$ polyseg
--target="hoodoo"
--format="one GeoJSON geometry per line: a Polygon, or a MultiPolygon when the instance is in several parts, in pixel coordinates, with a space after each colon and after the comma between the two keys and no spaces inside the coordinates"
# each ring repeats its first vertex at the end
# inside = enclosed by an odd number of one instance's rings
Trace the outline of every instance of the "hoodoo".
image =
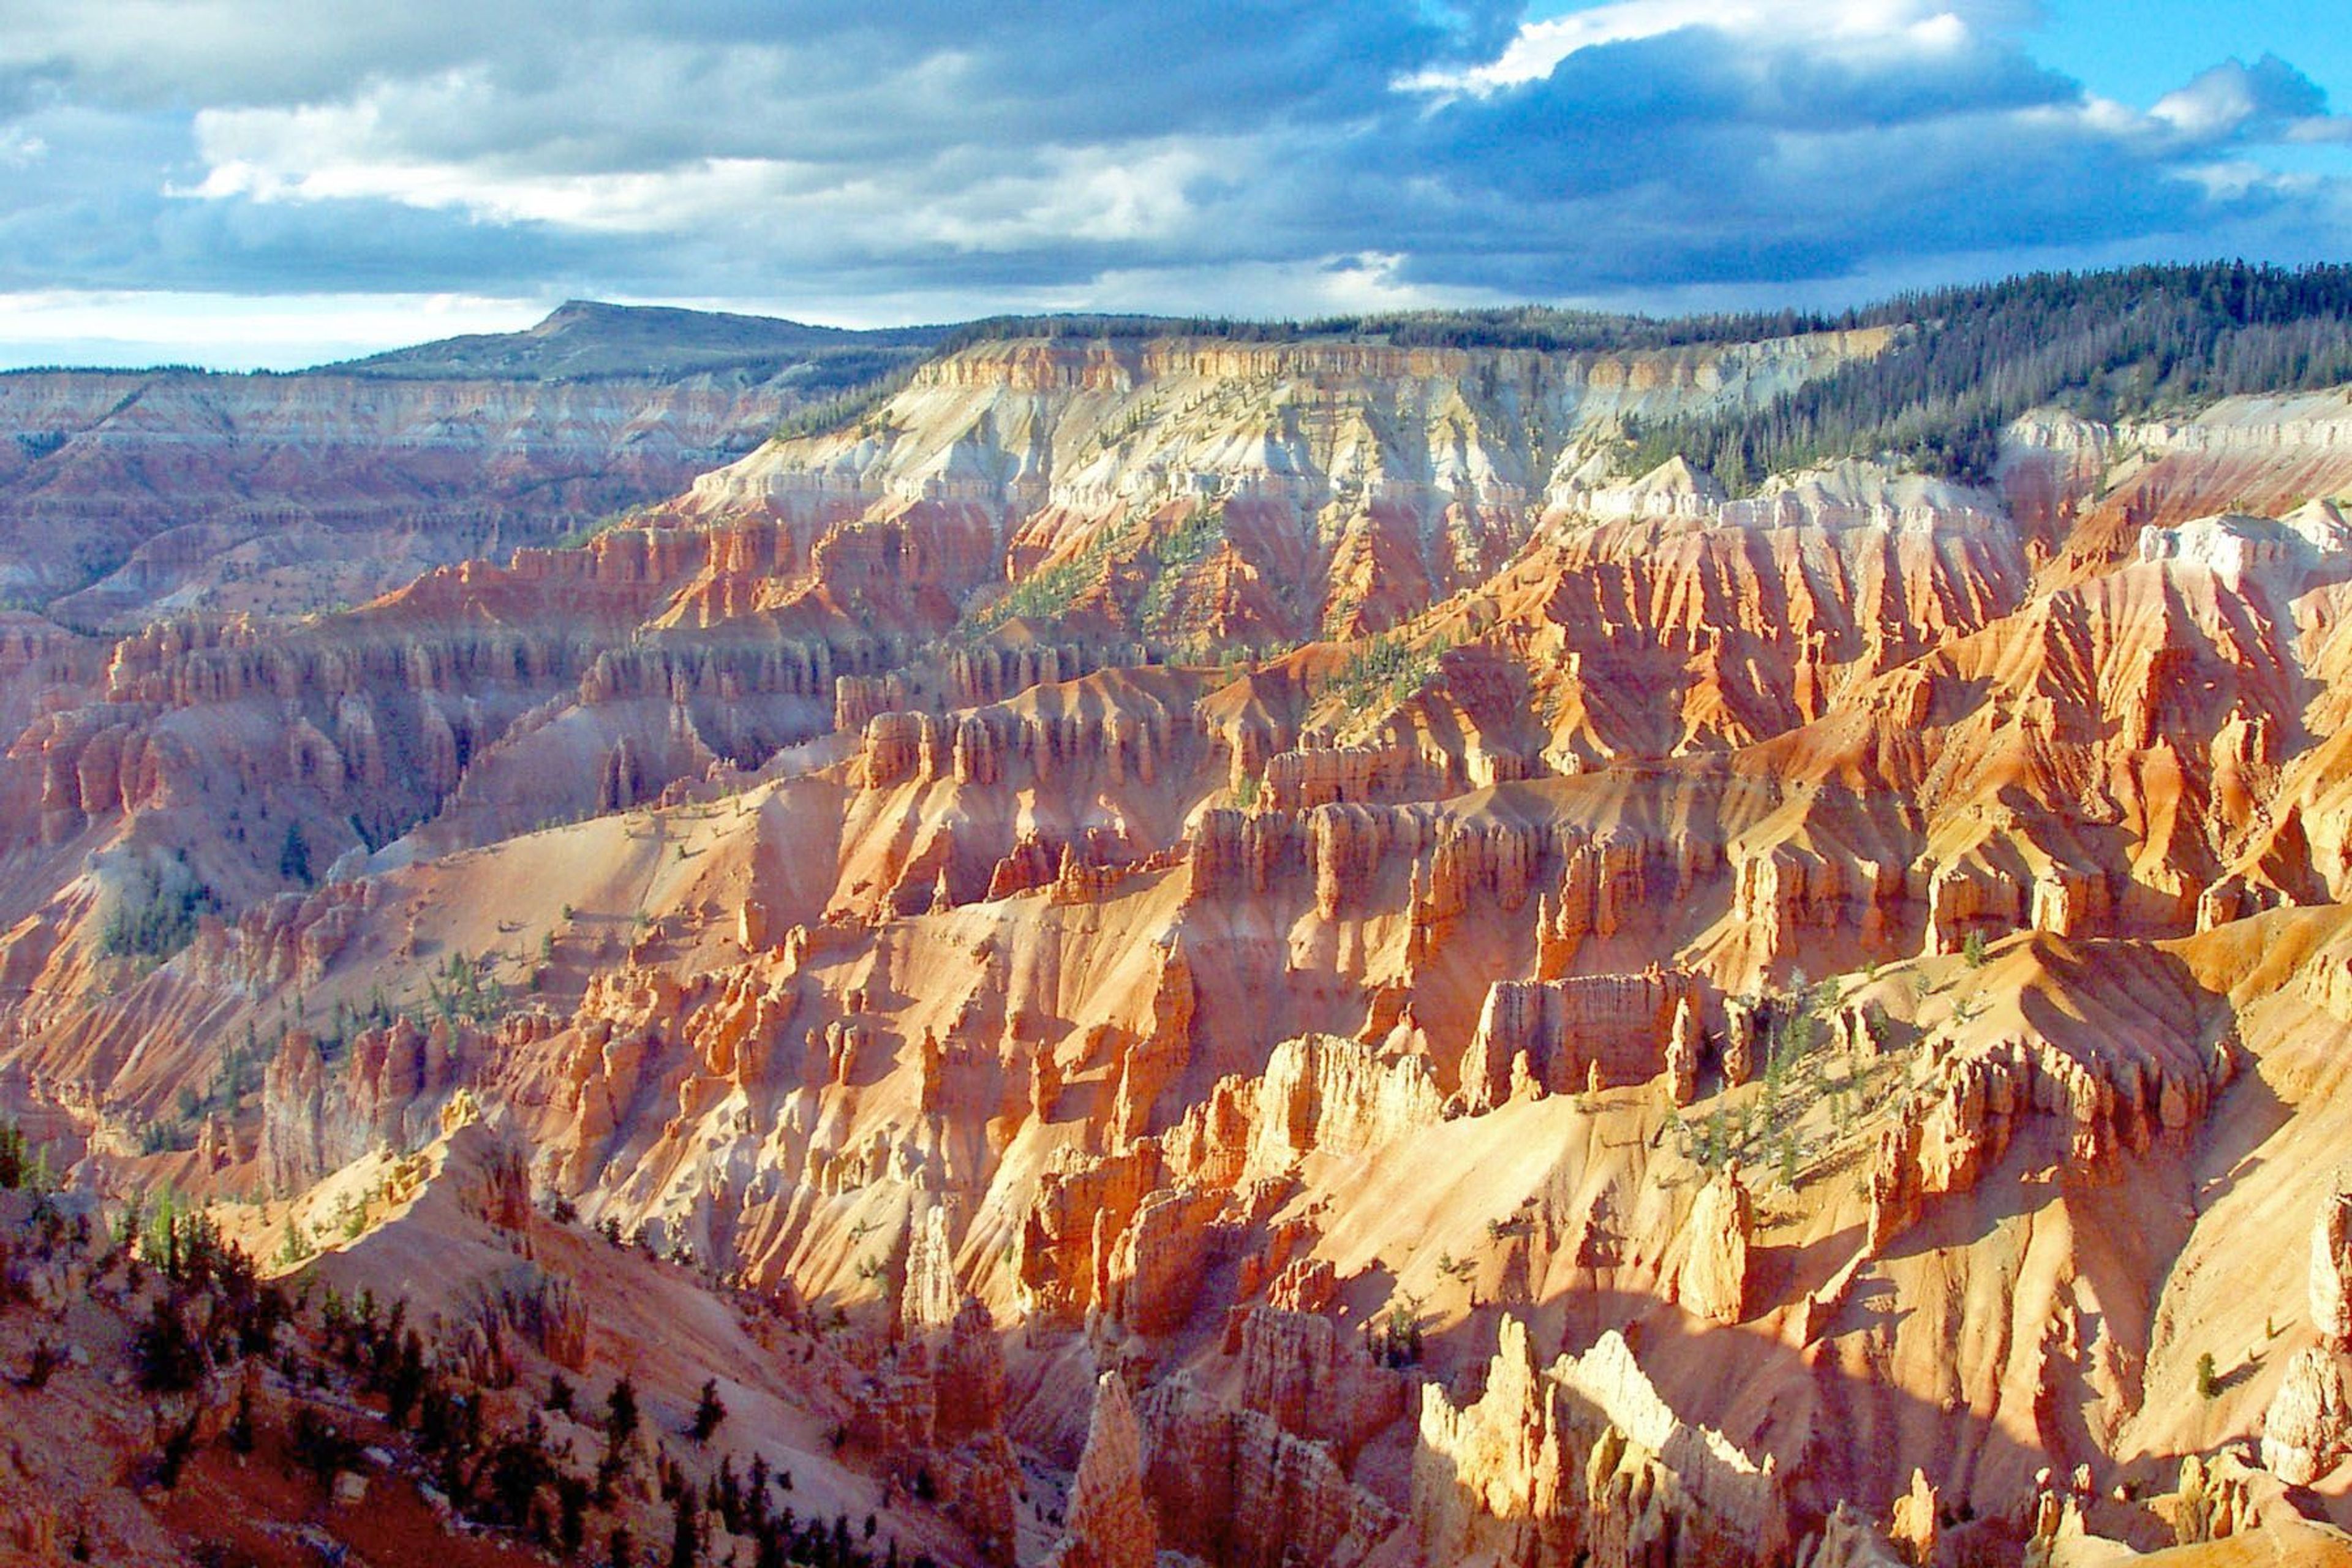
{"type": "MultiPolygon", "coordinates": [[[[1818,320],[1407,316],[1301,326],[1014,320],[913,338],[790,340],[766,372],[690,356],[651,372],[474,378],[495,344],[312,378],[26,378],[67,439],[0,477],[0,562],[29,595],[0,633],[0,1552],[106,1561],[638,1562],[1362,1568],[2053,1563],[2343,1560],[2352,1447],[2352,1104],[2340,1041],[2352,1015],[2352,393],[2333,384],[2352,295],[2332,270],[2242,300],[2226,268],[2038,278],[1818,320]],[[189,519],[125,509],[116,562],[74,586],[9,566],[8,542],[169,470],[189,519]],[[196,483],[225,494],[364,489],[331,548],[196,483]],[[501,521],[422,524],[394,481],[433,450],[501,521]],[[180,532],[287,538],[262,583],[180,532]]],[[[558,324],[576,346],[649,326],[591,314],[558,324]]]]}

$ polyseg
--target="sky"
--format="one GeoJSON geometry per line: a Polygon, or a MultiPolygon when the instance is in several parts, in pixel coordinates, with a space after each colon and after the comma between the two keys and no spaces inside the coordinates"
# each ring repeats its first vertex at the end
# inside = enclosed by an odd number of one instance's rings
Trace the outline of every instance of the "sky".
{"type": "Polygon", "coordinates": [[[1832,305],[2025,269],[2231,256],[2295,264],[2352,256],[2351,38],[2337,0],[1632,0],[1527,5],[1498,0],[904,0],[890,7],[804,0],[0,0],[0,364],[184,363],[280,369],[458,332],[520,329],[569,297],[706,306],[853,326],[961,320],[1004,310],[1108,310],[1270,316],[1529,301],[1643,310],[1832,305]]]}

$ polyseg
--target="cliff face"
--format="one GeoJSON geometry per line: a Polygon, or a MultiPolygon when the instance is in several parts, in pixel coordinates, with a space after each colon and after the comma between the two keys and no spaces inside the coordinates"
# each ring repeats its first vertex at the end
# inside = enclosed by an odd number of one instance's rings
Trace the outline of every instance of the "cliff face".
{"type": "Polygon", "coordinates": [[[0,595],[48,602],[73,625],[134,626],[150,615],[196,608],[286,616],[369,599],[436,565],[556,541],[613,513],[675,493],[697,474],[761,442],[796,399],[791,381],[709,374],[569,382],[386,379],[322,374],[260,376],[168,373],[57,372],[0,375],[0,595]]]}
{"type": "Polygon", "coordinates": [[[1622,419],[1750,405],[1885,344],[1882,333],[1854,332],[1704,349],[1612,355],[1481,350],[1408,350],[1358,343],[1255,345],[1165,340],[1080,347],[1024,342],[982,344],[924,364],[908,387],[851,432],[773,446],[697,481],[690,504],[701,516],[772,510],[793,515],[854,504],[877,519],[927,506],[971,506],[1000,521],[1006,564],[1041,587],[1003,607],[1025,615],[1038,600],[1087,624],[1167,639],[1265,639],[1379,631],[1493,572],[1525,541],[1536,518],[1582,499],[1574,477],[1622,419]]]}
{"type": "MultiPolygon", "coordinates": [[[[1622,480],[1591,461],[1616,414],[1747,399],[1872,345],[1811,342],[1622,359],[1305,345],[990,346],[942,359],[853,430],[767,448],[593,543],[437,567],[361,609],[298,624],[191,614],[100,639],[25,616],[0,623],[0,1100],[101,1174],[308,1200],[475,1110],[530,1149],[531,1193],[815,1326],[842,1367],[819,1403],[844,1459],[930,1496],[945,1558],[1142,1562],[1158,1547],[1213,1563],[1884,1562],[1889,1529],[1913,1554],[1990,1561],[2072,1518],[2143,1540],[2153,1463],[2263,1436],[2275,1473],[2325,1479],[2345,1453],[2346,1212],[2331,1170],[2352,1122],[2334,1038],[2352,1015],[2345,550],[2326,400],[2245,400],[2156,431],[2025,420],[1987,491],[1845,464],[1730,500],[1685,470],[1622,480]]],[[[467,1353],[511,1360],[527,1310],[498,1309],[467,1353]]]]}

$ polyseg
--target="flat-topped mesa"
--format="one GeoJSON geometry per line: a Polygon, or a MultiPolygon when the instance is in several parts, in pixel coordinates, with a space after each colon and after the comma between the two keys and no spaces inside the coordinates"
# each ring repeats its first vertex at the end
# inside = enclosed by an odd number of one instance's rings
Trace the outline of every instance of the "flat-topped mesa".
{"type": "Polygon", "coordinates": [[[1664,1072],[1676,1015],[1696,983],[1685,973],[1660,971],[1643,973],[1580,976],[1551,981],[1506,980],[1492,982],[1460,1070],[1461,1091],[1473,1112],[1494,1108],[1526,1089],[1543,1094],[1577,1093],[1592,1087],[1615,1088],[1646,1082],[1664,1072]]]}
{"type": "Polygon", "coordinates": [[[558,382],[473,374],[392,377],[322,371],[261,376],[167,371],[13,376],[0,391],[0,425],[16,437],[0,474],[7,517],[0,531],[0,580],[11,593],[65,594],[60,611],[78,622],[131,625],[170,606],[194,605],[299,614],[335,602],[367,600],[437,564],[544,542],[680,489],[698,472],[757,444],[797,399],[785,379],[725,385],[717,377],[634,374],[558,382]]]}
{"type": "Polygon", "coordinates": [[[1022,340],[978,345],[925,363],[894,408],[901,416],[942,395],[988,392],[1045,395],[1050,405],[1077,394],[1118,415],[1163,383],[1185,390],[1223,384],[1319,386],[1345,400],[1387,385],[1449,390],[1471,378],[1502,393],[1509,406],[1538,406],[1546,421],[1603,421],[1640,407],[1655,412],[1759,399],[1884,345],[1885,334],[1871,331],[1796,337],[1762,342],[1607,353],[1563,353],[1517,349],[1412,347],[1337,341],[1269,343],[1181,337],[1092,342],[1022,340]]]}
{"type": "Polygon", "coordinates": [[[1611,1329],[1584,1356],[1563,1356],[1549,1371],[1538,1368],[1520,1321],[1507,1316],[1481,1397],[1457,1409],[1440,1387],[1424,1386],[1412,1479],[1412,1521],[1424,1560],[1434,1563],[1482,1560],[1525,1568],[1587,1562],[1619,1568],[1654,1562],[1778,1563],[1791,1546],[1788,1501],[1770,1458],[1759,1466],[1717,1432],[1682,1422],[1661,1399],[1618,1332],[1611,1329]]]}

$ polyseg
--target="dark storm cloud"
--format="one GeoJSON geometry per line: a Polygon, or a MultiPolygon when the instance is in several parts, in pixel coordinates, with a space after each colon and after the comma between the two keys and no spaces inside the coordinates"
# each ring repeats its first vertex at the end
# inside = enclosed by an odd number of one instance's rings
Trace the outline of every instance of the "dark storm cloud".
{"type": "Polygon", "coordinates": [[[2267,144],[2341,139],[2320,89],[2281,59],[2224,63],[2146,110],[2100,102],[2032,59],[1995,0],[1752,0],[1739,7],[1629,0],[1545,26],[1584,29],[1551,46],[1509,5],[1248,0],[1212,10],[1152,4],[704,5],[679,17],[653,4],[281,5],[221,0],[94,6],[26,0],[0,41],[0,289],[440,290],[936,301],[966,310],[1031,300],[1184,307],[1251,280],[1284,310],[1361,289],[1546,297],[1913,273],[1939,257],[2221,248],[2275,242],[2292,214],[2343,240],[2341,182],[2274,174],[2247,156],[2267,144]]]}

